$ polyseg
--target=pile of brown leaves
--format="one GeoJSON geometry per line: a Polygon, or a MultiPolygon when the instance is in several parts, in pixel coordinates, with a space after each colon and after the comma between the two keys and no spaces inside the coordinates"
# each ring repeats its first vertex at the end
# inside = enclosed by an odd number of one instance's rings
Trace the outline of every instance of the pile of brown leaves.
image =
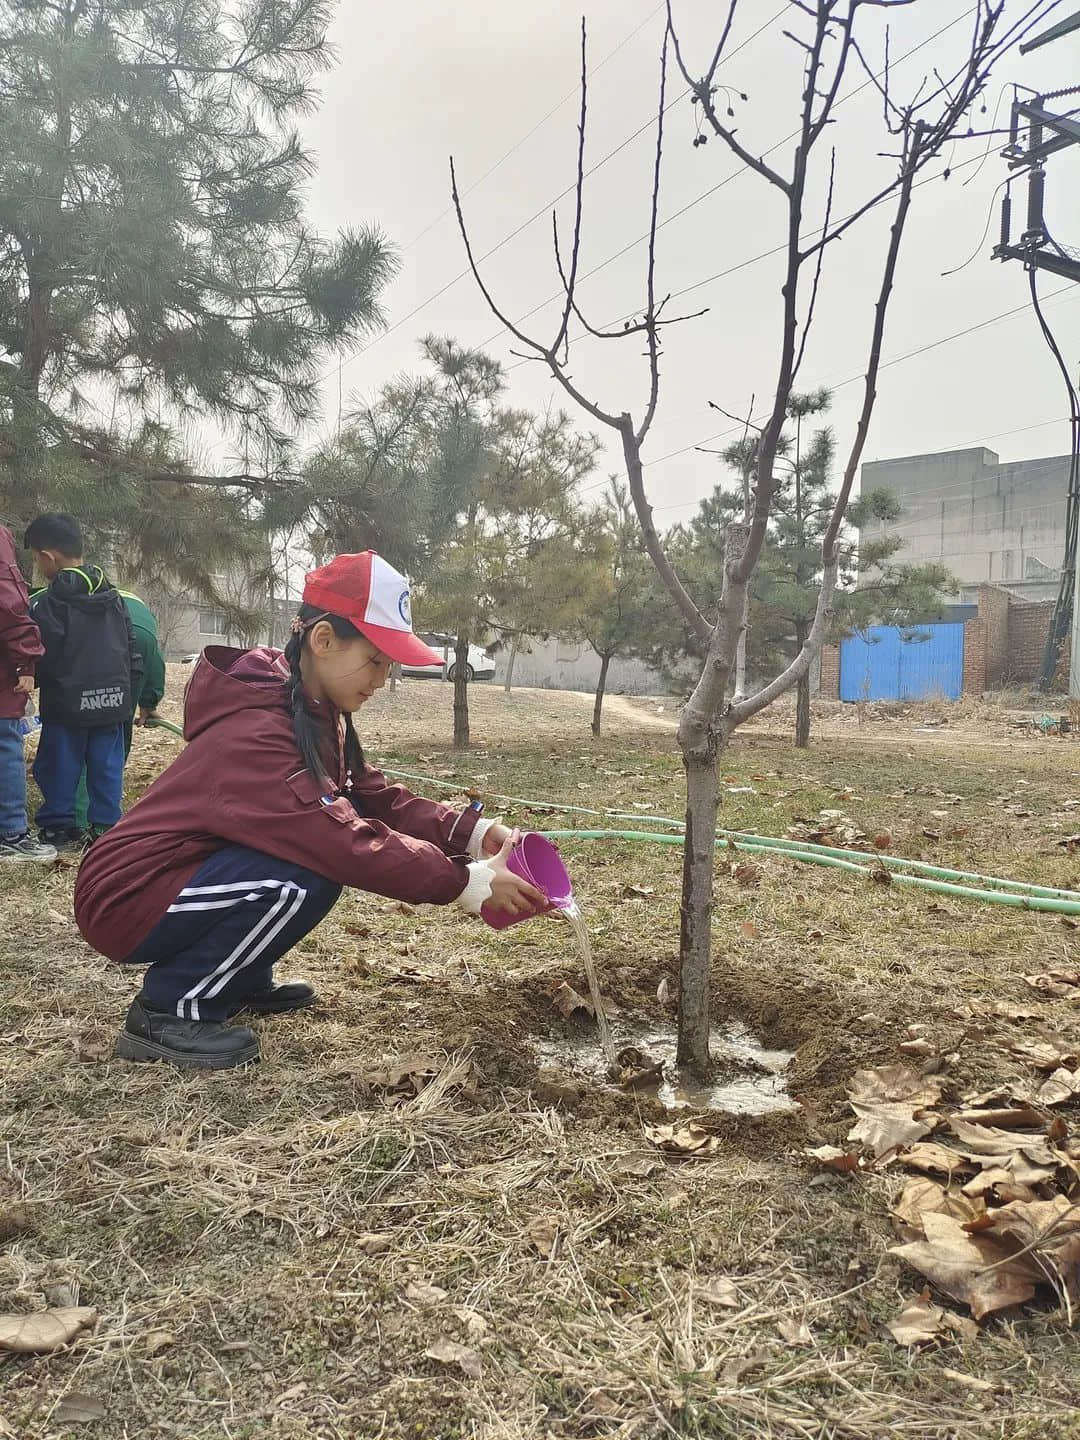
{"type": "MultiPolygon", "coordinates": [[[[1080,1080],[1068,1064],[1077,1060],[1049,1042],[1016,1043],[1023,1058],[1052,1074],[1034,1096],[1018,1095],[1011,1086],[968,1097],[958,1106],[942,1104],[945,1079],[898,1064],[856,1072],[848,1097],[858,1122],[848,1134],[849,1150],[827,1145],[807,1152],[816,1162],[839,1173],[881,1172],[896,1167],[913,1172],[892,1204],[892,1216],[902,1243],[891,1251],[942,1293],[967,1306],[976,1321],[1031,1300],[1041,1291],[1052,1290],[1070,1315],[1080,1293],[1080,1141],[1051,1107],[1077,1098],[1080,1080]]],[[[912,1345],[963,1332],[965,1323],[932,1305],[924,1291],[890,1327],[899,1342],[912,1345]]]]}

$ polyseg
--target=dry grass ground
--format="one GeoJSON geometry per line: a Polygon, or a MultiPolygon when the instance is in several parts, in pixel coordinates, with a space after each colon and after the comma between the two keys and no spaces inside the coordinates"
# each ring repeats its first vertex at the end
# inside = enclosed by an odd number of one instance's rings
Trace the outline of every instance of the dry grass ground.
{"type": "MultiPolygon", "coordinates": [[[[407,914],[373,897],[349,894],[288,967],[318,982],[322,1007],[294,1019],[260,1022],[264,1063],[241,1074],[189,1075],[110,1059],[112,1037],[138,979],[98,959],[78,939],[69,914],[73,871],[1,877],[0,1313],[76,1303],[98,1309],[97,1327],[54,1356],[0,1359],[0,1431],[27,1440],[94,1434],[104,1440],[292,1440],[616,1437],[1076,1437],[1077,1339],[1049,1302],[989,1323],[976,1341],[910,1355],[883,1328],[921,1284],[889,1254],[891,1177],[818,1175],[801,1152],[847,1133],[844,1083],[857,1066],[895,1061],[904,1026],[918,1021],[953,1062],[950,1090],[1033,1078],[1005,1047],[1018,1031],[1077,1032],[1077,1003],[1038,998],[1021,977],[1077,957],[1076,933],[1054,918],[939,898],[772,858],[756,889],[736,885],[720,857],[715,969],[716,1015],[744,1021],[765,1044],[795,1050],[790,1087],[804,1108],[793,1118],[713,1117],[721,1148],[711,1161],[655,1164],[641,1125],[660,1116],[655,1102],[605,1089],[567,1089],[559,1106],[531,1047],[575,1032],[549,999],[558,981],[584,986],[558,921],[533,922],[499,935],[446,910],[407,914]],[[439,1074],[415,1099],[389,1099],[373,1070],[396,1058],[419,1056],[439,1074]],[[1032,1006],[1033,1021],[965,1021],[958,1006],[1000,999],[1032,1006]],[[73,1390],[101,1401],[106,1419],[69,1423],[60,1402],[73,1390]]],[[[797,755],[778,722],[744,733],[725,767],[753,792],[726,797],[724,824],[779,835],[796,819],[839,808],[869,832],[890,831],[893,851],[962,868],[1080,888],[1080,861],[1055,842],[1079,827],[1080,753],[1071,741],[1015,738],[1003,716],[985,708],[957,713],[945,734],[917,734],[927,715],[827,715],[824,739],[797,755]]],[[[678,814],[681,785],[667,705],[618,700],[603,738],[588,735],[588,700],[554,693],[476,691],[473,752],[464,760],[449,752],[449,691],[420,683],[383,697],[363,722],[369,749],[390,765],[514,795],[678,814]]],[[[603,984],[623,1015],[655,1022],[659,981],[673,978],[677,941],[678,849],[573,840],[563,845],[589,920],[603,984]]],[[[179,744],[161,733],[138,737],[129,780],[138,792],[179,744]]],[[[518,806],[507,813],[523,826],[553,823],[518,806]]]]}

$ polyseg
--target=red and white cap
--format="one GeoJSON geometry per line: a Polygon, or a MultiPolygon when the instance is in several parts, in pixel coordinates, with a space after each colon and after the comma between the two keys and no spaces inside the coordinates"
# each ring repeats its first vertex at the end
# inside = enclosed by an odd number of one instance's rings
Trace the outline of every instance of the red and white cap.
{"type": "Polygon", "coordinates": [[[372,550],[361,553],[340,555],[307,575],[302,601],[348,620],[392,661],[410,665],[442,664],[443,657],[421,641],[412,631],[410,586],[408,579],[372,550]]]}

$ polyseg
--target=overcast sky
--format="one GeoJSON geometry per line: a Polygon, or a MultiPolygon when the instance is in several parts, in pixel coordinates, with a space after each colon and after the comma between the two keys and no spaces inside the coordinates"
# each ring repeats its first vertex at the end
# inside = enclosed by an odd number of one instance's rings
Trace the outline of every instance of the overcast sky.
{"type": "MultiPolygon", "coordinates": [[[[558,309],[547,301],[559,287],[550,246],[552,203],[573,180],[581,12],[587,16],[591,70],[587,164],[600,166],[587,184],[582,270],[604,267],[582,286],[581,299],[596,323],[614,322],[641,304],[654,127],[605,158],[655,115],[663,15],[655,0],[455,0],[402,0],[397,5],[341,0],[332,33],[339,62],[323,80],[323,106],[304,126],[320,165],[310,190],[311,221],[323,231],[372,220],[401,248],[402,273],[386,297],[391,329],[342,366],[344,405],[418,363],[416,338],[433,330],[517,363],[470,275],[449,204],[448,154],[454,154],[477,253],[499,247],[482,268],[501,305],[516,319],[541,306],[527,324],[550,336],[558,309]]],[[[719,477],[719,461],[692,448],[731,428],[708,401],[743,414],[755,394],[759,410],[774,384],[780,317],[778,261],[757,257],[782,243],[784,216],[776,194],[729,155],[718,139],[695,149],[693,112],[685,100],[668,112],[658,255],[660,293],[698,287],[671,306],[710,313],[667,332],[660,406],[647,448],[649,494],[663,523],[688,517],[719,477]]],[[[1062,453],[1068,445],[1063,386],[1029,310],[884,370],[866,460],[985,444],[1006,459],[1062,453]]],[[[956,146],[952,179],[934,181],[917,194],[886,338],[886,357],[898,357],[1027,303],[1027,278],[1021,265],[990,260],[998,228],[996,189],[1007,173],[995,138],[956,146]]],[[[862,371],[889,211],[883,206],[829,252],[819,311],[800,384],[836,386],[832,420],[844,455],[858,406],[862,371]]],[[[735,99],[740,139],[759,154],[783,139],[797,124],[800,58],[782,29],[805,25],[794,5],[777,0],[743,0],[718,80],[748,94],[748,104],[735,99]]],[[[967,46],[973,12],[971,0],[917,0],[890,15],[895,94],[911,95],[927,73],[954,70],[967,46]]],[[[831,138],[837,149],[837,214],[871,194],[886,166],[880,102],[869,84],[840,108],[831,138]]],[[[639,344],[581,342],[572,349],[574,376],[606,409],[640,411],[647,379],[639,344]]],[[[1007,124],[1012,81],[1046,91],[1076,81],[1080,38],[1072,37],[1024,58],[1014,52],[998,69],[976,128],[1007,124]]],[[[1080,151],[1050,160],[1047,215],[1060,239],[1080,246],[1080,151]]],[[[1040,282],[1050,320],[1072,364],[1080,347],[1080,287],[1047,274],[1040,282]]],[[[723,6],[717,0],[676,0],[690,69],[698,73],[723,6]]],[[[538,364],[510,369],[510,402],[540,409],[557,390],[538,364]]],[[[872,54],[881,58],[885,14],[872,10],[872,54]]],[[[327,421],[337,418],[337,375],[326,386],[327,421]]],[[[1014,232],[1023,225],[1023,196],[1015,186],[1014,232]]],[[[789,143],[770,158],[783,171],[791,161],[789,143]]],[[[619,468],[609,431],[604,471],[619,468]]],[[[817,208],[825,192],[823,167],[812,185],[817,208]]],[[[854,91],[866,77],[853,65],[845,89],[854,91]]],[[[1010,0],[1006,10],[1019,19],[1028,0],[1010,0]]],[[[672,66],[669,100],[685,88],[672,66]]]]}

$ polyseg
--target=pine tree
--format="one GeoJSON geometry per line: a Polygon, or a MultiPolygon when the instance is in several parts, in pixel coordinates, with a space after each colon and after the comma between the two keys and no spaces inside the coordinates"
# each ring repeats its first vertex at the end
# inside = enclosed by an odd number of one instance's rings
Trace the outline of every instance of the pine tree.
{"type": "Polygon", "coordinates": [[[632,655],[650,623],[656,594],[652,571],[642,546],[639,526],[625,485],[613,476],[597,514],[603,536],[607,541],[607,572],[605,590],[584,609],[578,624],[581,632],[602,661],[595,694],[591,728],[594,735],[600,735],[603,704],[611,661],[620,655],[632,655]]]}
{"type": "Polygon", "coordinates": [[[290,469],[294,433],[317,414],[319,369],[327,347],[351,342],[382,322],[377,300],[396,263],[379,231],[367,227],[323,241],[304,224],[301,192],[314,167],[293,126],[314,101],[313,79],[330,61],[326,36],[332,5],[316,0],[0,0],[0,511],[17,525],[42,508],[65,508],[81,515],[93,539],[118,549],[132,571],[161,564],[204,588],[214,563],[238,553],[265,556],[261,502],[290,469]],[[221,475],[192,464],[193,428],[209,421],[236,457],[221,475]]]}

